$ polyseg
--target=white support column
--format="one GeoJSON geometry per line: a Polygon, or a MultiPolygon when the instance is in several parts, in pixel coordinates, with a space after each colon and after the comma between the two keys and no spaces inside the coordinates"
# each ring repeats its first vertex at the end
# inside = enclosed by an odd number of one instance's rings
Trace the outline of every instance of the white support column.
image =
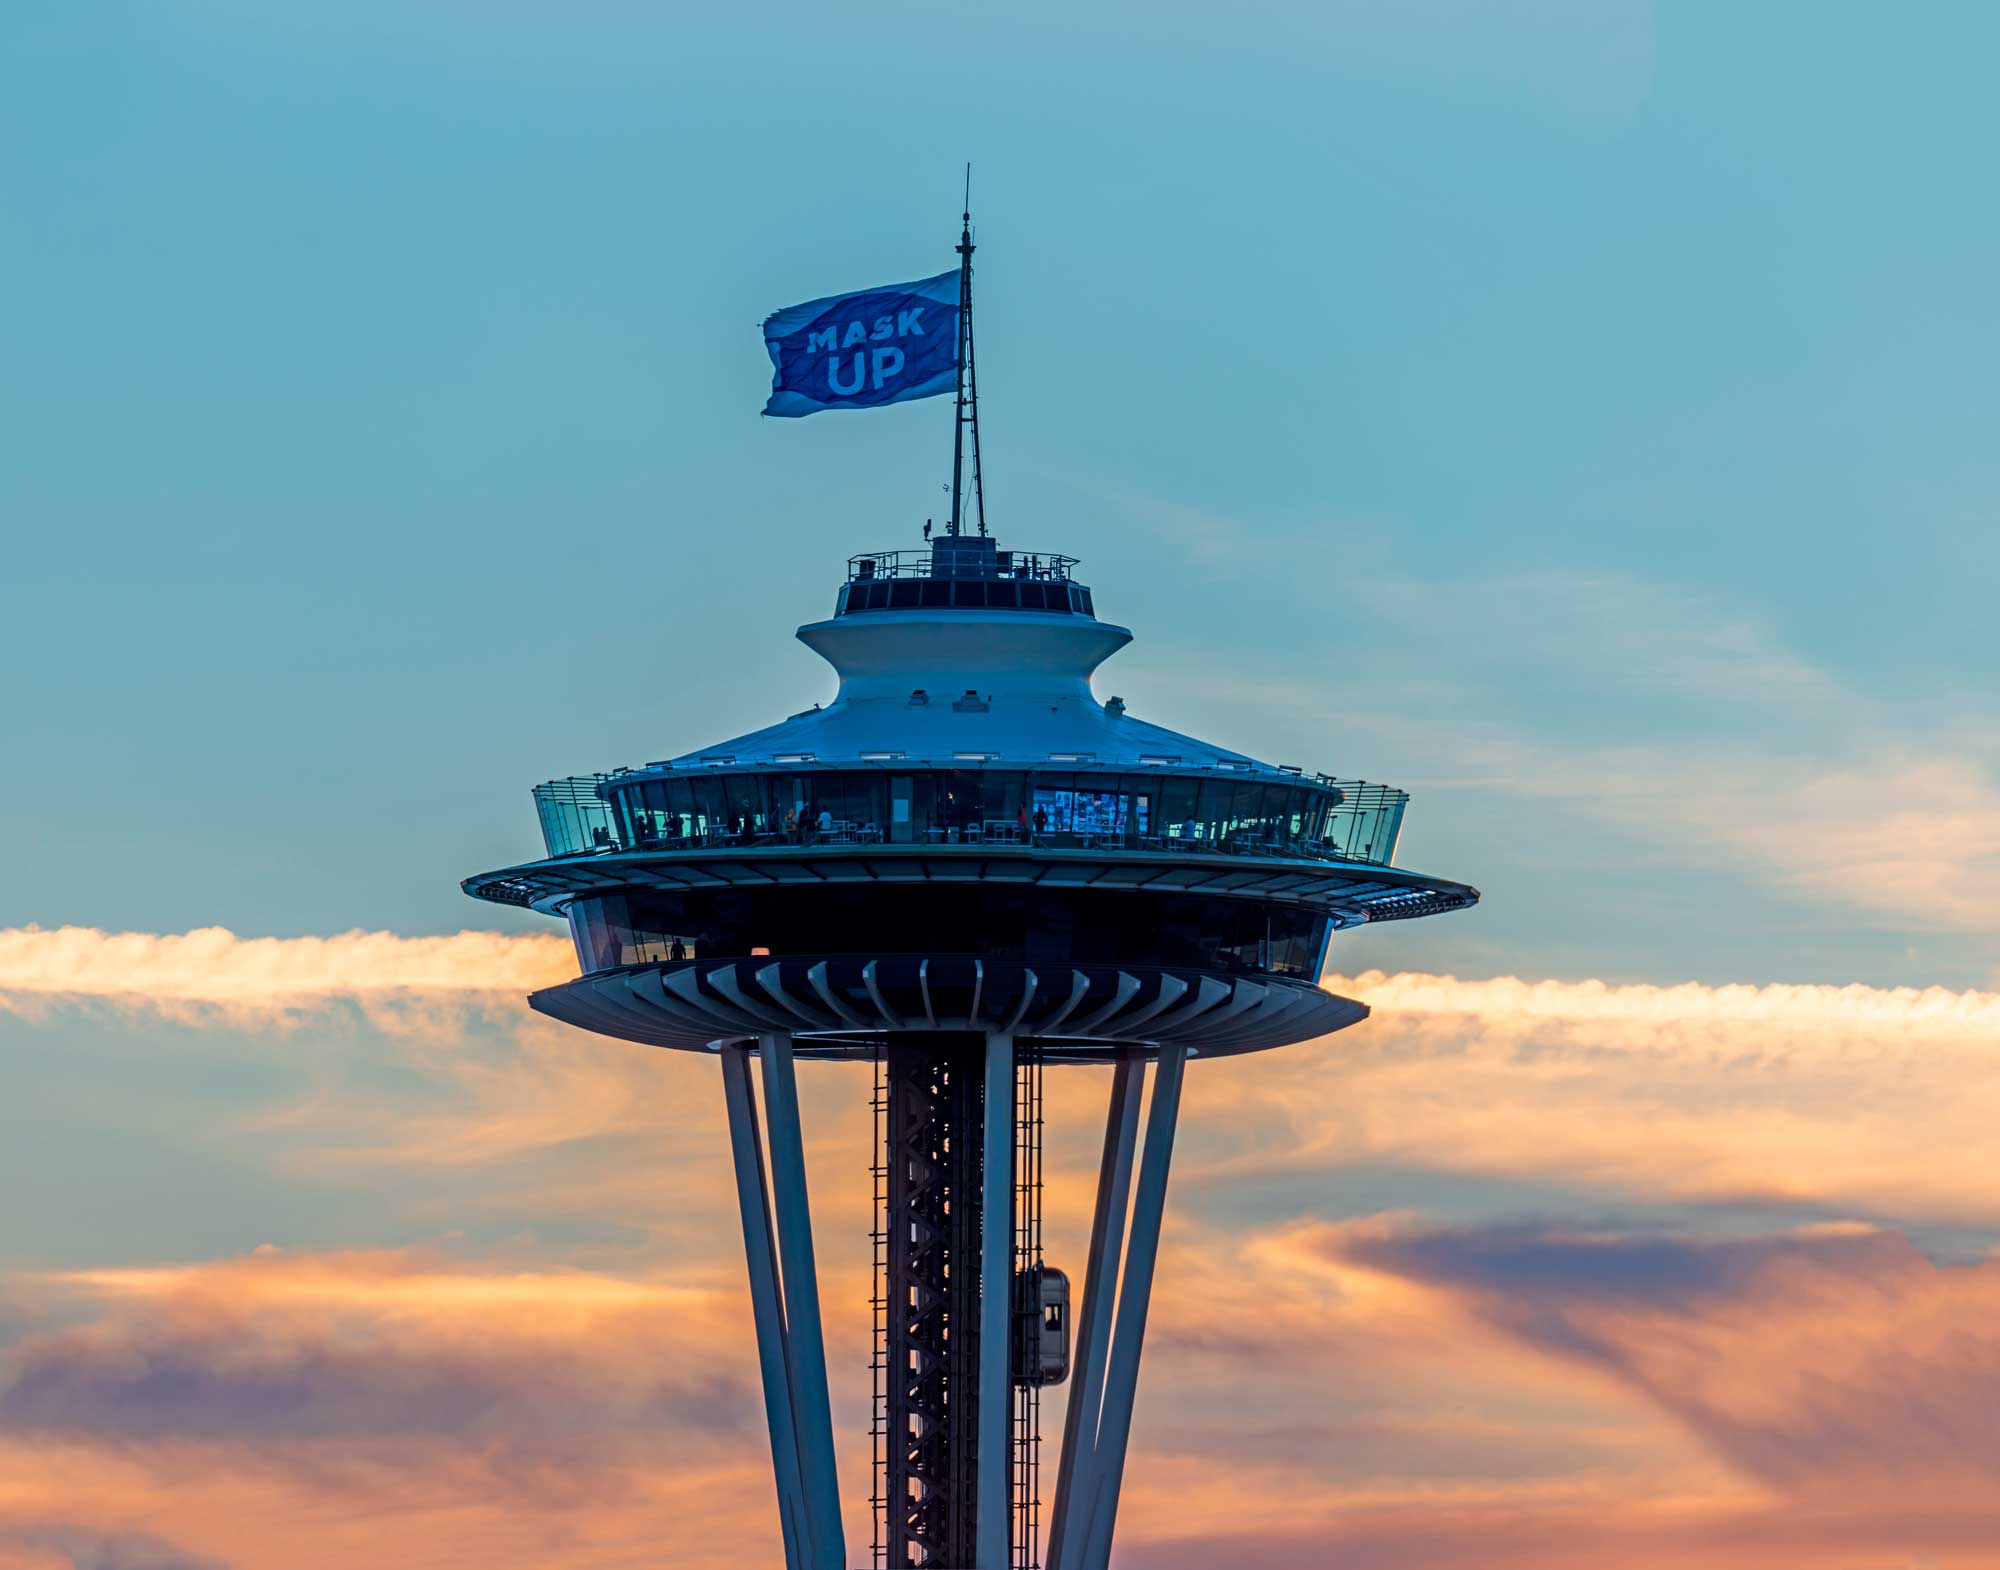
{"type": "Polygon", "coordinates": [[[798,1439],[801,1477],[812,1536],[812,1570],[845,1570],[844,1532],[841,1520],[824,1343],[791,1040],[788,1034],[759,1035],[771,1153],[771,1172],[791,1356],[794,1425],[798,1439]]]}
{"type": "Polygon", "coordinates": [[[786,1570],[808,1570],[812,1563],[810,1528],[805,1509],[793,1415],[794,1396],[791,1379],[789,1345],[779,1291],[762,1147],[745,1046],[729,1045],[722,1050],[722,1068],[735,1173],[783,1539],[786,1570]]]}
{"type": "Polygon", "coordinates": [[[1059,1570],[1080,1558],[1084,1548],[1079,1540],[1088,1527],[1100,1412],[1143,1083],[1144,1065],[1140,1057],[1126,1056],[1115,1064],[1076,1339],[1076,1350],[1048,1535],[1047,1570],[1059,1570]]]}
{"type": "Polygon", "coordinates": [[[1127,1266],[1117,1305],[1117,1319],[1093,1469],[1093,1486],[1085,1553],[1071,1570],[1107,1570],[1129,1440],[1139,1367],[1157,1255],[1186,1055],[1184,1046],[1162,1046],[1159,1053],[1131,1222],[1127,1266]]]}
{"type": "Polygon", "coordinates": [[[1014,1043],[1011,1035],[995,1033],[986,1036],[985,1066],[977,1438],[976,1570],[1009,1570],[1011,1505],[1012,1310],[1014,1290],[1014,1146],[1016,1137],[1014,1043]]]}

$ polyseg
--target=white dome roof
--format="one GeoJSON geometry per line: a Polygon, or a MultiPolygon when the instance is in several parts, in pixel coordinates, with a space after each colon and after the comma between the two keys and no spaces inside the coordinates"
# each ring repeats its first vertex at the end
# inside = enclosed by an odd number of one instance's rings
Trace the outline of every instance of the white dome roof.
{"type": "Polygon", "coordinates": [[[1091,672],[1132,638],[1129,630],[1082,616],[1007,611],[909,609],[846,615],[800,627],[797,636],[835,667],[841,683],[834,701],[777,724],[667,760],[676,768],[720,764],[881,762],[892,760],[944,765],[971,760],[1018,765],[1233,766],[1250,772],[1281,772],[1246,755],[1134,718],[1118,702],[1100,703],[1090,689],[1091,672]]]}

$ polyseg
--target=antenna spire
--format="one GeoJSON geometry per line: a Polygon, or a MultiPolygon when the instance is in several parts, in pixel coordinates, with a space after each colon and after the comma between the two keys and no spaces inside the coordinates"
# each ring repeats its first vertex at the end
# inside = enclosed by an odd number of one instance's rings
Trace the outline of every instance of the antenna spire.
{"type": "Polygon", "coordinates": [[[961,290],[957,363],[957,381],[951,514],[947,531],[954,537],[963,531],[962,491],[964,434],[968,422],[971,426],[973,455],[973,487],[979,534],[983,537],[988,533],[984,516],[972,313],[971,260],[974,246],[970,232],[970,162],[965,167],[961,238],[956,249],[961,261],[960,274],[961,290]]]}

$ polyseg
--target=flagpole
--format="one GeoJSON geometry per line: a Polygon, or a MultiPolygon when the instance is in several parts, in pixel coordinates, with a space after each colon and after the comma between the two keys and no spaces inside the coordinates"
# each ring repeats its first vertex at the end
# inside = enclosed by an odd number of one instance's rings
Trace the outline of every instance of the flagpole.
{"type": "Polygon", "coordinates": [[[966,376],[972,443],[972,479],[979,534],[983,539],[987,533],[983,499],[983,470],[981,454],[976,354],[976,338],[971,308],[969,263],[964,292],[964,313],[966,328],[966,376]]]}
{"type": "MultiPolygon", "coordinates": [[[[954,447],[951,512],[948,533],[955,538],[961,531],[961,507],[966,391],[971,329],[971,258],[974,247],[969,233],[969,193],[970,163],[966,167],[961,239],[956,249],[961,259],[960,276],[961,289],[956,362],[957,382],[954,425],[954,447]]],[[[977,483],[977,439],[975,430],[975,478],[977,483]]],[[[981,521],[983,534],[983,496],[981,521]]]]}

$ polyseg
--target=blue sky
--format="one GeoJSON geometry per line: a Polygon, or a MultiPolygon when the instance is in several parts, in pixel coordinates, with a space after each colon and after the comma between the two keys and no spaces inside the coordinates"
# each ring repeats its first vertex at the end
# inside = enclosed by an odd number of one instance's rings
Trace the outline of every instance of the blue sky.
{"type": "Polygon", "coordinates": [[[19,670],[2,804],[20,826],[0,860],[0,922],[311,933],[364,925],[436,933],[501,915],[463,903],[455,879],[532,852],[534,781],[664,755],[824,697],[829,676],[788,632],[825,609],[849,551],[912,542],[948,471],[943,402],[826,420],[761,421],[760,316],[794,300],[948,266],[961,161],[974,160],[992,517],[1006,542],[1081,555],[1103,611],[1141,636],[1099,679],[1150,718],[1339,774],[1391,779],[1416,793],[1404,860],[1484,887],[1479,914],[1361,940],[1354,962],[1573,976],[1979,983],[1991,973],[1995,815],[1992,368],[2000,356],[1986,70],[1999,27],[1988,9],[1590,4],[960,10],[397,4],[26,4],[0,19],[0,260],[7,314],[4,619],[19,670]]]}

